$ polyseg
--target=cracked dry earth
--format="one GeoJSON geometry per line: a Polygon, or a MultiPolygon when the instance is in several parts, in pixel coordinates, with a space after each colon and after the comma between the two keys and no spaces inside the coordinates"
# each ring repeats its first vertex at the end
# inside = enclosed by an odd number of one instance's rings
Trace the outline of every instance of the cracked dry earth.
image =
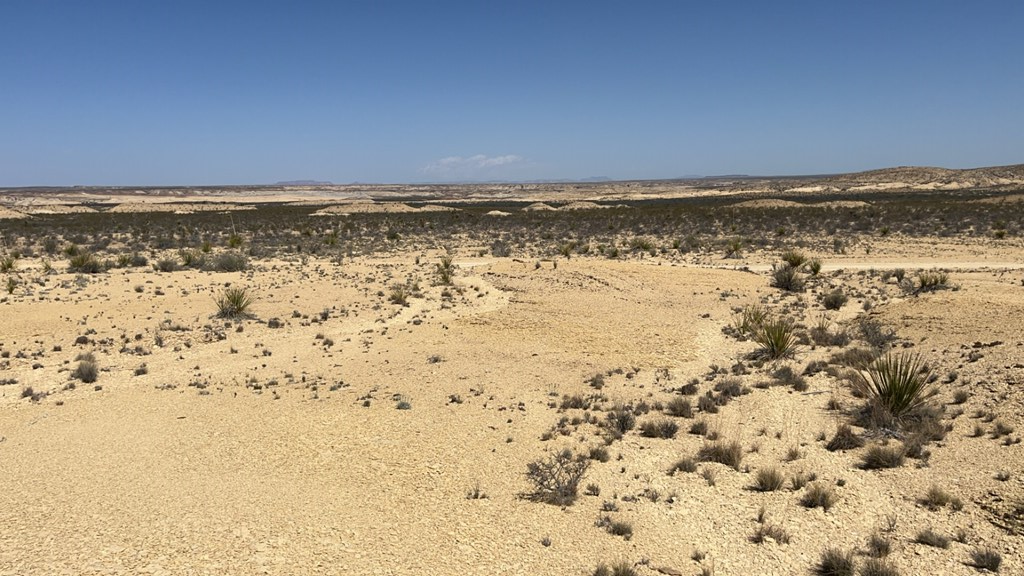
{"type": "MultiPolygon", "coordinates": [[[[505,258],[459,258],[454,287],[431,285],[436,259],[397,254],[387,258],[258,262],[246,273],[115,271],[86,278],[58,273],[2,302],[0,397],[0,574],[591,574],[599,562],[633,564],[639,574],[808,574],[827,545],[863,550],[870,534],[880,532],[892,542],[891,560],[905,574],[972,574],[970,550],[988,546],[1002,554],[1002,574],[1024,574],[1020,518],[1024,469],[1021,443],[1024,369],[1024,288],[1019,271],[953,270],[955,289],[907,297],[873,271],[828,271],[805,294],[789,295],[769,287],[768,273],[589,258],[528,263],[505,258]],[[839,380],[823,371],[807,377],[807,390],[757,386],[772,368],[745,361],[757,345],[726,335],[739,307],[759,301],[810,326],[824,313],[815,296],[837,285],[860,295],[829,318],[838,325],[854,321],[867,297],[875,302],[870,314],[896,329],[900,345],[921,352],[945,383],[940,394],[952,431],[930,447],[931,458],[883,471],[860,470],[860,450],[827,452],[824,441],[847,416],[826,406],[833,399],[849,410],[859,402],[839,380]],[[608,462],[593,461],[582,484],[595,486],[567,508],[527,500],[526,464],[566,447],[581,451],[606,445],[603,413],[617,404],[638,407],[638,422],[660,419],[658,407],[679,395],[677,388],[696,377],[701,394],[725,378],[720,371],[745,362],[750,367],[736,376],[751,390],[717,411],[679,419],[674,439],[646,438],[634,430],[607,444],[608,462]],[[686,431],[700,418],[722,438],[741,442],[744,453],[740,470],[705,462],[706,473],[667,473],[677,459],[694,454],[708,440],[686,431]],[[800,490],[751,491],[755,472],[767,466],[833,486],[839,499],[829,511],[800,506],[800,490]],[[251,319],[229,322],[214,318],[214,296],[227,284],[249,287],[256,298],[251,319]],[[68,388],[77,353],[93,351],[101,371],[96,382],[68,388]],[[963,508],[931,510],[918,501],[935,484],[963,501],[963,508]],[[418,279],[422,292],[402,307],[387,300],[391,284],[418,279]],[[752,542],[759,517],[789,533],[789,542],[752,542]],[[922,526],[959,539],[942,550],[913,542],[922,526]],[[632,537],[613,536],[594,524],[604,515],[632,524],[632,537]],[[560,407],[576,394],[587,400],[588,408],[560,407]],[[970,395],[962,406],[949,404],[961,388],[970,395]],[[587,383],[596,373],[605,376],[600,391],[587,383]],[[995,437],[996,421],[1014,430],[995,437]]],[[[839,350],[807,344],[789,364],[798,370],[839,350]]]]}

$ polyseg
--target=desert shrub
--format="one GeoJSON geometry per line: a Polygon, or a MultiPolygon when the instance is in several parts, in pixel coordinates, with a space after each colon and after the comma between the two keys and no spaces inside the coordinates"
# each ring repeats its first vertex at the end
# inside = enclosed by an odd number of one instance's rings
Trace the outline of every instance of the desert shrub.
{"type": "Polygon", "coordinates": [[[848,551],[845,552],[837,548],[830,547],[823,552],[819,561],[814,569],[814,573],[818,576],[853,576],[855,567],[853,553],[848,551]]]}
{"type": "Polygon", "coordinates": [[[884,446],[875,444],[869,447],[862,457],[861,467],[866,470],[894,468],[902,466],[905,458],[905,452],[902,447],[892,446],[884,446]]]}
{"type": "Polygon", "coordinates": [[[754,533],[750,536],[749,540],[754,543],[761,544],[770,539],[780,544],[788,544],[791,538],[788,532],[782,526],[771,524],[759,524],[754,533]]]}
{"type": "Polygon", "coordinates": [[[788,366],[782,366],[772,372],[771,375],[774,381],[773,384],[792,387],[795,391],[802,392],[808,390],[808,385],[805,378],[796,372],[792,367],[788,366]]]}
{"type": "Polygon", "coordinates": [[[129,265],[132,267],[142,267],[147,266],[148,260],[145,256],[137,253],[132,253],[129,260],[129,265]]]}
{"type": "Polygon", "coordinates": [[[755,491],[766,492],[778,490],[782,488],[785,482],[785,477],[783,473],[776,468],[772,467],[759,469],[755,477],[755,481],[753,487],[755,491]]]}
{"type": "Polygon", "coordinates": [[[822,263],[820,259],[811,259],[807,262],[806,266],[811,275],[816,276],[820,274],[822,267],[822,263]]]}
{"type": "Polygon", "coordinates": [[[743,243],[741,239],[737,238],[732,238],[734,239],[727,240],[725,246],[725,258],[730,258],[737,259],[742,257],[742,253],[743,243]]]}
{"type": "Polygon", "coordinates": [[[618,407],[606,413],[606,426],[611,430],[613,434],[620,436],[631,430],[635,427],[636,421],[635,415],[630,409],[623,407],[618,407]]]}
{"type": "Polygon", "coordinates": [[[858,571],[859,576],[900,576],[900,572],[892,563],[885,559],[879,558],[867,558],[858,571]]]}
{"type": "Polygon", "coordinates": [[[72,378],[82,381],[84,383],[94,383],[98,378],[98,365],[92,352],[91,353],[80,354],[75,358],[79,363],[71,374],[72,378]]]}
{"type": "Polygon", "coordinates": [[[533,485],[535,490],[526,496],[533,500],[564,506],[571,505],[575,500],[578,494],[578,488],[590,464],[590,460],[584,455],[576,455],[568,448],[543,459],[528,463],[526,477],[533,485]]]}
{"type": "Polygon", "coordinates": [[[918,532],[915,538],[915,542],[929,546],[945,549],[948,548],[950,540],[949,538],[932,530],[931,527],[918,532]]]}
{"type": "Polygon", "coordinates": [[[994,550],[985,548],[976,549],[971,552],[971,563],[974,567],[987,570],[993,572],[999,572],[1002,559],[1000,553],[994,550]]]}
{"type": "Polygon", "coordinates": [[[598,520],[597,525],[604,528],[608,533],[617,536],[621,536],[627,540],[631,539],[633,532],[632,524],[628,522],[619,520],[613,520],[610,516],[605,516],[598,520]]]}
{"type": "Polygon", "coordinates": [[[213,258],[210,267],[214,270],[220,272],[236,272],[245,270],[248,266],[248,261],[246,257],[239,252],[233,251],[229,251],[220,253],[213,258]]]}
{"type": "Polygon", "coordinates": [[[800,500],[801,505],[810,508],[820,507],[827,513],[838,499],[833,488],[821,483],[812,483],[806,489],[800,500]]]}
{"type": "Polygon", "coordinates": [[[701,419],[696,421],[690,426],[689,431],[690,434],[695,435],[702,436],[706,434],[708,430],[708,425],[705,420],[701,419]]]}
{"type": "Polygon", "coordinates": [[[595,446],[590,448],[589,453],[589,459],[604,463],[609,461],[610,457],[608,449],[603,446],[595,446]]]}
{"type": "Polygon", "coordinates": [[[761,348],[762,353],[770,359],[777,359],[791,356],[795,353],[798,346],[798,340],[795,334],[795,328],[793,322],[786,318],[777,318],[765,322],[758,331],[754,333],[753,339],[761,348]]]}
{"type": "Polygon", "coordinates": [[[870,557],[877,558],[882,558],[889,555],[892,546],[890,541],[876,532],[869,537],[867,545],[867,552],[870,557]]]}
{"type": "Polygon", "coordinates": [[[884,327],[878,320],[865,316],[861,316],[858,321],[858,329],[862,340],[866,342],[874,348],[881,351],[885,350],[896,338],[896,334],[893,329],[884,327]]]}
{"type": "Polygon", "coordinates": [[[916,292],[924,292],[933,291],[948,287],[948,274],[940,271],[922,271],[917,275],[916,292]]]}
{"type": "Polygon", "coordinates": [[[829,357],[829,363],[860,369],[865,367],[879,357],[876,350],[864,348],[849,348],[833,354],[829,357]]]}
{"type": "Polygon", "coordinates": [[[684,457],[674,463],[669,471],[669,475],[673,475],[677,472],[693,473],[697,471],[697,465],[694,459],[689,457],[684,457]]]}
{"type": "Polygon", "coordinates": [[[666,414],[676,417],[691,418],[693,417],[693,408],[689,399],[681,397],[673,397],[666,405],[665,410],[666,414]]]}
{"type": "Polygon", "coordinates": [[[825,448],[830,451],[849,450],[862,447],[864,443],[863,439],[855,433],[849,424],[840,424],[837,428],[835,433],[825,448]]]}
{"type": "Polygon", "coordinates": [[[743,308],[734,322],[734,327],[736,331],[745,336],[750,336],[757,332],[760,328],[769,318],[769,314],[765,308],[758,304],[747,305],[743,308]]]}
{"type": "Polygon", "coordinates": [[[593,576],[637,576],[637,573],[633,566],[626,562],[619,562],[610,567],[604,564],[599,564],[593,573],[593,576]]]}
{"type": "Polygon", "coordinates": [[[439,284],[444,285],[451,285],[454,277],[456,268],[454,264],[451,256],[443,256],[440,261],[436,266],[436,274],[439,284]]]}
{"type": "Polygon", "coordinates": [[[392,285],[388,298],[390,303],[404,306],[408,305],[409,292],[407,288],[404,284],[397,284],[392,285]]]}
{"type": "Polygon", "coordinates": [[[495,257],[507,257],[511,255],[511,246],[503,240],[498,239],[493,241],[490,247],[491,254],[495,257]]]}
{"type": "Polygon", "coordinates": [[[697,452],[696,459],[702,462],[714,462],[723,464],[738,470],[743,456],[742,446],[736,441],[729,442],[721,441],[717,441],[704,444],[697,452]]]}
{"type": "Polygon", "coordinates": [[[930,382],[930,371],[925,369],[919,355],[906,353],[900,354],[891,353],[874,361],[868,368],[866,377],[862,376],[853,382],[858,392],[868,399],[871,408],[880,408],[895,420],[925,405],[937,392],[930,382]]]}
{"type": "Polygon", "coordinates": [[[713,414],[719,412],[719,407],[713,394],[709,391],[704,395],[698,398],[697,408],[703,412],[713,414]]]}
{"type": "Polygon", "coordinates": [[[693,378],[685,384],[678,389],[679,393],[688,396],[696,395],[699,391],[699,385],[700,383],[698,379],[693,378]]]}
{"type": "Polygon", "coordinates": [[[16,260],[13,256],[9,255],[5,255],[2,257],[0,257],[0,272],[8,273],[13,271],[16,264],[16,260]]]}
{"type": "Polygon", "coordinates": [[[199,252],[194,250],[183,249],[178,252],[182,262],[182,266],[186,268],[202,268],[206,261],[204,255],[199,252]]]}
{"type": "Polygon", "coordinates": [[[800,292],[804,290],[805,286],[805,282],[801,273],[794,267],[787,265],[773,266],[771,286],[790,292],[800,292]]]}
{"type": "Polygon", "coordinates": [[[642,423],[640,427],[640,432],[641,436],[649,438],[664,438],[668,439],[674,437],[678,431],[678,426],[674,421],[666,419],[655,421],[649,420],[642,423]]]}
{"type": "Polygon", "coordinates": [[[156,271],[163,272],[173,272],[179,269],[179,265],[174,259],[165,258],[157,261],[154,267],[156,271]]]}
{"type": "Polygon", "coordinates": [[[69,258],[69,271],[87,274],[93,274],[101,272],[103,268],[101,263],[95,256],[88,252],[79,252],[69,258]]]}
{"type": "Polygon", "coordinates": [[[807,262],[807,257],[803,252],[796,250],[787,250],[781,254],[780,259],[793,269],[797,269],[807,262]]]}
{"type": "Polygon", "coordinates": [[[940,487],[936,485],[932,485],[920,501],[924,505],[931,510],[936,510],[947,505],[951,505],[954,510],[962,508],[963,502],[958,498],[951,495],[940,487]]]}
{"type": "Polygon", "coordinates": [[[249,292],[247,288],[233,287],[227,287],[214,299],[218,309],[217,316],[221,318],[240,318],[249,316],[249,309],[255,300],[254,296],[249,292]]]}
{"type": "Polygon", "coordinates": [[[821,297],[821,301],[823,306],[828,310],[838,310],[848,302],[848,297],[843,293],[841,289],[836,289],[821,297]]]}

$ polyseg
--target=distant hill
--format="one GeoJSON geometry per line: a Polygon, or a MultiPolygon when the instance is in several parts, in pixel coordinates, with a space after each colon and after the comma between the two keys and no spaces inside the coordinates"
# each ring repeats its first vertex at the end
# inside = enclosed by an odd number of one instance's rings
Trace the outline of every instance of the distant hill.
{"type": "Polygon", "coordinates": [[[301,180],[293,180],[291,181],[280,181],[275,183],[274,185],[281,186],[304,186],[327,185],[333,185],[333,183],[329,181],[301,180]]]}

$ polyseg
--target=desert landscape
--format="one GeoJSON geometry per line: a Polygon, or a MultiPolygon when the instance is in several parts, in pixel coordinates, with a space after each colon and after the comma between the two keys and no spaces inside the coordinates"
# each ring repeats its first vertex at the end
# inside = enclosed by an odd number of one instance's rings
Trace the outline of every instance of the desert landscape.
{"type": "Polygon", "coordinates": [[[569,575],[898,574],[1024,574],[1024,166],[974,170],[903,168],[836,176],[584,183],[186,188],[25,188],[0,190],[0,314],[0,574],[565,574],[569,575]]]}

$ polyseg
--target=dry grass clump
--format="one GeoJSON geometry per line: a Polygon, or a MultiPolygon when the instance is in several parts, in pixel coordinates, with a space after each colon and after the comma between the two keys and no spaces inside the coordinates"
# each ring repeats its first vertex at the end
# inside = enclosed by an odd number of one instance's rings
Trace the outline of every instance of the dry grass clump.
{"type": "Polygon", "coordinates": [[[79,363],[71,373],[71,377],[85,383],[94,383],[98,378],[98,365],[94,356],[91,352],[77,355],[75,359],[79,363]]]}
{"type": "Polygon", "coordinates": [[[929,546],[945,549],[949,547],[950,540],[949,538],[932,530],[931,527],[918,532],[915,538],[915,542],[929,546]]]}
{"type": "Polygon", "coordinates": [[[976,549],[971,552],[971,565],[977,568],[987,570],[993,572],[999,572],[1002,558],[999,552],[988,548],[976,549]]]}
{"type": "Polygon", "coordinates": [[[649,438],[663,438],[667,439],[674,438],[679,428],[678,424],[669,419],[664,419],[657,421],[646,421],[641,424],[640,429],[641,436],[649,438]]]}
{"type": "Polygon", "coordinates": [[[854,432],[851,426],[845,423],[838,426],[835,433],[825,448],[830,451],[842,451],[854,449],[862,447],[864,443],[863,439],[854,432]]]}
{"type": "Polygon", "coordinates": [[[894,468],[902,466],[906,457],[904,447],[890,446],[885,446],[876,444],[869,447],[867,451],[862,455],[861,467],[866,470],[894,468]]]}
{"type": "Polygon", "coordinates": [[[738,470],[743,456],[743,449],[739,442],[735,441],[728,442],[724,441],[717,441],[704,444],[697,452],[696,459],[701,462],[714,462],[723,464],[738,470]]]}
{"type": "Polygon", "coordinates": [[[779,265],[773,267],[771,286],[790,292],[802,292],[805,288],[805,281],[802,275],[797,268],[787,264],[779,265]]]}
{"type": "Polygon", "coordinates": [[[669,471],[669,475],[673,475],[677,472],[693,473],[697,471],[697,463],[693,458],[685,457],[675,462],[669,471]]]}
{"type": "Polygon", "coordinates": [[[665,413],[671,416],[686,418],[693,418],[693,408],[689,399],[682,397],[674,397],[665,405],[665,413]]]}
{"type": "Polygon", "coordinates": [[[827,548],[822,554],[820,560],[813,570],[814,574],[818,576],[854,576],[855,565],[853,553],[849,551],[843,551],[837,548],[827,548]]]}
{"type": "Polygon", "coordinates": [[[633,566],[627,562],[619,562],[610,567],[603,563],[599,564],[593,573],[593,576],[637,576],[637,573],[633,566]]]}
{"type": "Polygon", "coordinates": [[[858,572],[859,576],[900,576],[900,572],[891,562],[886,559],[878,558],[868,558],[860,568],[858,572]]]}
{"type": "Polygon", "coordinates": [[[838,499],[838,497],[832,487],[819,483],[812,483],[807,488],[800,500],[801,505],[810,508],[821,507],[826,513],[832,508],[838,499]]]}
{"type": "Polygon", "coordinates": [[[785,476],[781,471],[773,467],[759,469],[755,477],[755,481],[753,487],[755,491],[766,492],[778,490],[782,488],[785,482],[785,476]]]}

